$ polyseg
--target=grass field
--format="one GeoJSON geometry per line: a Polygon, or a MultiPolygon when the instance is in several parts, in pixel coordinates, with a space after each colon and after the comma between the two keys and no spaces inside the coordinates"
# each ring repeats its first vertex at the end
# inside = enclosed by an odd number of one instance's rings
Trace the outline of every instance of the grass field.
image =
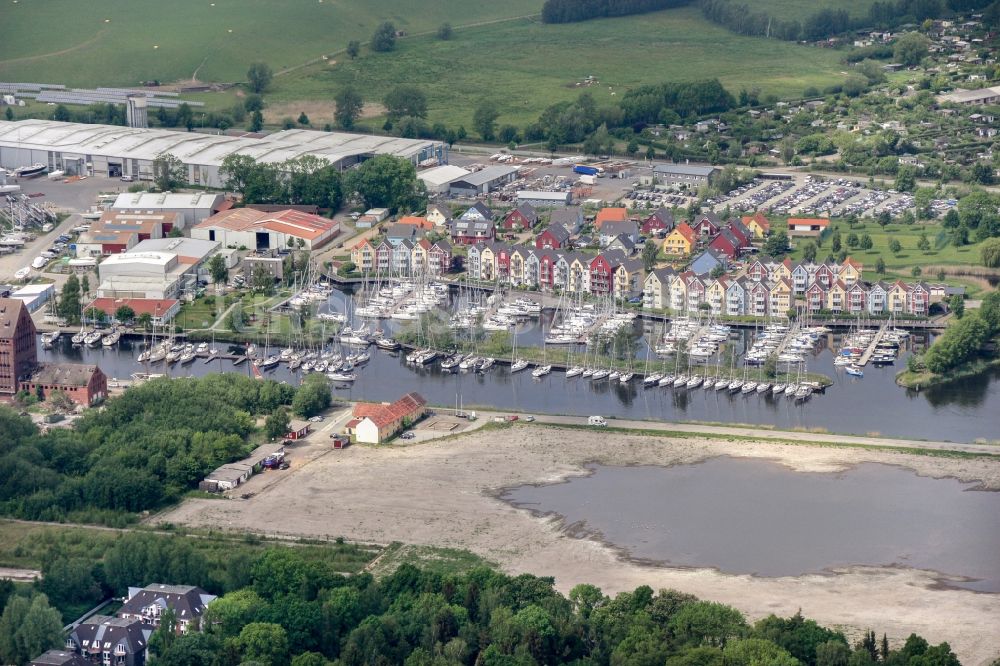
{"type": "MultiPolygon", "coordinates": [[[[510,0],[501,4],[479,0],[439,0],[414,10],[399,0],[292,0],[280,3],[252,0],[233,5],[231,0],[178,0],[167,4],[142,0],[120,7],[109,0],[92,0],[85,4],[63,0],[26,0],[9,5],[0,28],[0,80],[62,82],[72,85],[134,85],[143,80],[178,81],[196,77],[203,81],[243,81],[249,62],[263,59],[276,71],[297,68],[276,77],[266,98],[274,108],[267,118],[272,123],[305,109],[315,126],[332,121],[332,96],[347,83],[359,86],[368,101],[379,101],[392,86],[405,81],[422,87],[430,101],[429,121],[470,127],[473,110],[480,101],[491,98],[502,107],[501,123],[527,124],[551,103],[575,98],[581,90],[576,83],[591,74],[601,82],[590,89],[601,104],[611,104],[626,90],[640,84],[717,77],[732,91],[754,87],[781,96],[796,96],[809,86],[822,87],[843,78],[837,52],[779,41],[737,36],[704,20],[695,7],[565,25],[546,25],[525,17],[537,12],[541,0],[510,0]],[[340,52],[351,38],[365,41],[383,16],[409,32],[392,53],[371,53],[364,49],[359,59],[350,61],[340,52]],[[446,19],[457,28],[451,41],[440,41],[431,33],[446,19]],[[317,60],[324,54],[334,54],[329,61],[317,60]]],[[[237,92],[189,95],[215,109],[230,108],[237,92]]],[[[768,0],[786,6],[811,7],[805,0],[768,0]]]]}
{"type": "Polygon", "coordinates": [[[53,82],[81,86],[134,85],[143,80],[172,81],[191,78],[195,70],[203,81],[242,81],[250,61],[264,60],[277,71],[344,48],[349,40],[367,41],[377,24],[387,19],[409,34],[435,30],[443,21],[459,25],[534,14],[540,11],[541,0],[440,0],[417,4],[401,0],[169,0],[134,0],[126,4],[113,0],[19,0],[3,0],[0,22],[0,80],[53,82]]]}
{"type": "MultiPolygon", "coordinates": [[[[855,224],[853,231],[860,237],[867,232],[872,238],[874,247],[870,250],[852,249],[846,245],[847,236],[852,232],[844,222],[834,226],[840,230],[843,246],[851,256],[862,262],[866,267],[873,269],[878,256],[882,257],[888,271],[903,273],[909,278],[912,267],[974,265],[979,265],[979,244],[957,247],[947,242],[942,226],[937,223],[928,223],[908,225],[888,224],[884,228],[872,221],[855,224]],[[926,233],[931,247],[925,252],[916,248],[922,233],[926,233]],[[903,249],[895,256],[888,247],[893,239],[898,240],[903,249]]],[[[830,240],[825,240],[816,258],[821,259],[830,252],[830,240]]],[[[795,261],[801,259],[803,242],[799,241],[792,256],[795,261]]],[[[925,279],[933,279],[934,275],[924,275],[925,279]]]]}
{"type": "Polygon", "coordinates": [[[456,31],[451,41],[440,41],[431,36],[402,39],[394,53],[365,55],[357,60],[317,64],[276,79],[267,101],[285,103],[297,100],[329,100],[335,91],[348,84],[356,85],[368,100],[378,101],[391,88],[402,81],[420,86],[429,98],[429,121],[470,127],[474,109],[481,100],[494,100],[503,112],[500,121],[522,125],[536,119],[541,110],[557,101],[574,99],[583,89],[575,84],[592,74],[601,83],[589,88],[599,104],[613,104],[624,91],[641,84],[717,77],[732,91],[753,87],[781,96],[798,96],[808,85],[821,87],[842,79],[838,52],[779,41],[737,36],[704,20],[694,6],[644,15],[561,25],[546,25],[529,19],[456,31]]]}

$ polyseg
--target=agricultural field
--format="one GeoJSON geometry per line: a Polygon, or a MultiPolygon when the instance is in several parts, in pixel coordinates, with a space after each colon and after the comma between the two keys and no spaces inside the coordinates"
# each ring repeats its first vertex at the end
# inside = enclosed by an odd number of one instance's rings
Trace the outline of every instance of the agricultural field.
{"type": "MultiPolygon", "coordinates": [[[[369,101],[379,101],[387,91],[400,82],[416,84],[428,95],[430,121],[471,128],[472,113],[479,102],[490,99],[498,104],[502,114],[499,122],[522,125],[535,120],[543,108],[558,101],[574,99],[584,89],[593,93],[598,104],[611,104],[626,90],[642,84],[718,77],[729,90],[758,87],[765,95],[796,96],[809,86],[823,87],[843,79],[839,52],[774,40],[738,36],[703,19],[696,7],[691,7],[636,16],[550,26],[528,19],[459,30],[449,42],[430,36],[401,39],[394,53],[366,53],[356,60],[318,63],[275,79],[266,101],[293,110],[295,102],[308,103],[329,100],[340,87],[354,84],[369,101]],[[589,88],[578,84],[591,75],[599,82],[589,88]]],[[[309,115],[313,123],[330,121],[332,102],[326,118],[309,115]]]]}
{"type": "Polygon", "coordinates": [[[249,63],[265,59],[276,72],[343,49],[350,40],[366,41],[380,21],[392,20],[398,29],[413,34],[434,30],[445,21],[457,26],[535,14],[540,10],[541,0],[439,0],[419,4],[398,0],[170,0],[135,0],[126,4],[112,0],[4,0],[0,28],[0,80],[54,82],[77,86],[122,86],[155,79],[167,82],[196,78],[210,82],[243,81],[249,63]]]}

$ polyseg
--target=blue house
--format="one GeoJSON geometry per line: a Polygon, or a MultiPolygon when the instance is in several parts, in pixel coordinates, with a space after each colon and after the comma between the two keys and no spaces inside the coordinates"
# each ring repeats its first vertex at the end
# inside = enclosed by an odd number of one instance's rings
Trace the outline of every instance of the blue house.
{"type": "Polygon", "coordinates": [[[711,273],[712,270],[720,266],[725,269],[727,265],[727,258],[725,254],[714,249],[710,248],[695,258],[690,265],[690,270],[699,275],[711,273]]]}

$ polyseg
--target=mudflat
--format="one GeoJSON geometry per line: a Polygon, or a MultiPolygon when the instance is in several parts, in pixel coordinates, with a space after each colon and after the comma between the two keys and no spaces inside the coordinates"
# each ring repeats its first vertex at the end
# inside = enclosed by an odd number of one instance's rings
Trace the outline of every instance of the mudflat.
{"type": "Polygon", "coordinates": [[[552,576],[563,593],[579,583],[592,583],[610,595],[642,585],[676,589],[739,608],[753,620],[771,613],[788,616],[801,609],[804,615],[853,635],[870,628],[900,642],[913,631],[934,643],[947,640],[964,664],[989,664],[1000,654],[1000,596],[948,587],[946,578],[932,572],[893,567],[849,567],[822,574],[769,578],[727,574],[704,568],[678,568],[631,560],[599,539],[577,536],[556,518],[538,517],[497,499],[503,488],[527,484],[546,484],[588,473],[586,463],[613,465],[672,465],[693,463],[721,455],[767,458],[799,471],[837,472],[863,462],[899,465],[929,477],[952,477],[1000,490],[1000,460],[987,458],[945,458],[890,451],[704,437],[665,437],[521,425],[506,429],[477,431],[460,437],[405,446],[353,447],[321,456],[289,471],[248,500],[190,500],[155,520],[201,527],[387,543],[392,541],[467,549],[499,564],[507,572],[552,576]]]}

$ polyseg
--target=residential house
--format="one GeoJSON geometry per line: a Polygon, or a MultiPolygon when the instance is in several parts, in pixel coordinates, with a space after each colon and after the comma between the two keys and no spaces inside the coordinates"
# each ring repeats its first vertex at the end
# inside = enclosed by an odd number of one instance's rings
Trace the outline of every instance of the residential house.
{"type": "Polygon", "coordinates": [[[685,257],[692,253],[696,240],[696,235],[693,229],[685,222],[681,222],[666,236],[662,248],[663,252],[668,255],[685,257]]]}
{"type": "Polygon", "coordinates": [[[770,302],[770,291],[767,285],[762,282],[752,282],[747,286],[746,297],[746,314],[761,317],[768,315],[770,302]]]}
{"type": "Polygon", "coordinates": [[[855,260],[848,256],[840,266],[839,276],[849,287],[862,278],[863,264],[855,260]]]}
{"type": "Polygon", "coordinates": [[[89,407],[106,399],[108,395],[107,377],[97,365],[72,364],[68,363],[43,363],[35,366],[30,374],[20,385],[20,389],[39,396],[46,397],[50,396],[52,391],[61,391],[75,404],[85,407],[89,407]]]}
{"type": "Polygon", "coordinates": [[[375,263],[374,267],[376,273],[388,273],[392,264],[393,247],[388,241],[383,239],[375,247],[375,263]]]}
{"type": "Polygon", "coordinates": [[[127,619],[94,614],[71,630],[66,642],[66,648],[78,653],[90,662],[107,666],[144,666],[148,657],[148,642],[153,630],[137,619],[127,619]]]}
{"type": "Polygon", "coordinates": [[[466,272],[471,279],[482,280],[482,276],[481,254],[485,246],[481,244],[477,244],[468,247],[465,263],[465,268],[466,272]]]}
{"type": "Polygon", "coordinates": [[[494,212],[482,202],[476,202],[460,216],[460,219],[465,220],[484,221],[482,220],[492,221],[496,218],[494,212]]]}
{"type": "Polygon", "coordinates": [[[683,275],[686,283],[687,301],[684,308],[689,312],[695,312],[699,310],[702,303],[707,302],[707,276],[700,276],[695,274],[691,271],[686,271],[683,275]]]}
{"type": "Polygon", "coordinates": [[[569,230],[561,224],[551,224],[535,239],[535,246],[539,249],[561,249],[567,246],[570,236],[569,230]]]}
{"type": "Polygon", "coordinates": [[[795,262],[792,267],[791,274],[794,295],[804,295],[807,288],[811,282],[811,277],[809,269],[805,263],[801,262],[795,262]]]}
{"type": "Polygon", "coordinates": [[[414,226],[426,232],[434,229],[436,225],[425,217],[415,216],[401,216],[396,223],[398,224],[414,226]]]}
{"type": "Polygon", "coordinates": [[[869,314],[879,314],[885,312],[888,306],[888,295],[889,287],[882,281],[872,284],[868,290],[867,297],[867,310],[869,314]]]}
{"type": "Polygon", "coordinates": [[[428,255],[428,263],[429,271],[432,276],[440,276],[452,271],[453,254],[451,244],[442,239],[434,243],[431,248],[428,255]]]}
{"type": "Polygon", "coordinates": [[[847,300],[846,306],[847,312],[853,315],[861,314],[867,311],[867,303],[869,290],[863,282],[854,282],[847,287],[847,292],[846,296],[847,300]]]}
{"type": "Polygon", "coordinates": [[[773,283],[770,287],[769,302],[769,312],[773,315],[784,315],[792,308],[794,301],[792,282],[787,278],[781,278],[773,283]]]}
{"type": "Polygon", "coordinates": [[[828,290],[827,295],[827,309],[834,313],[840,313],[845,311],[847,303],[847,287],[845,283],[839,279],[834,281],[828,290]]]}
{"type": "Polygon", "coordinates": [[[582,209],[576,206],[553,210],[549,218],[549,225],[563,225],[571,235],[578,233],[583,226],[584,221],[584,217],[582,209]]]}
{"type": "Polygon", "coordinates": [[[667,267],[654,270],[648,273],[644,281],[643,290],[643,307],[649,309],[663,309],[669,307],[670,297],[670,286],[677,273],[672,268],[667,267]]]}
{"type": "MultiPolygon", "coordinates": [[[[609,243],[617,237],[623,235],[627,236],[632,243],[633,247],[639,236],[639,230],[636,222],[629,220],[610,220],[605,222],[599,227],[599,245],[603,248],[607,247],[609,243]]],[[[616,209],[604,209],[607,210],[618,210],[616,209]]]]}
{"type": "Polygon", "coordinates": [[[589,263],[588,269],[589,279],[589,288],[588,292],[593,295],[604,295],[611,294],[614,290],[614,279],[617,266],[613,262],[613,256],[608,253],[601,253],[594,257],[589,263]]]}
{"type": "Polygon", "coordinates": [[[429,254],[432,244],[426,238],[422,238],[413,244],[410,263],[412,271],[416,274],[427,272],[429,267],[429,254]]]}
{"type": "Polygon", "coordinates": [[[819,282],[813,282],[806,290],[805,294],[806,306],[808,312],[812,313],[816,313],[821,311],[827,309],[827,296],[828,288],[819,282]]]}
{"type": "Polygon", "coordinates": [[[532,288],[539,288],[541,276],[540,258],[538,252],[532,248],[529,247],[524,250],[526,253],[524,257],[522,279],[524,284],[532,288]]]}
{"type": "Polygon", "coordinates": [[[713,270],[720,268],[725,269],[728,264],[728,256],[716,249],[710,247],[695,258],[689,266],[691,270],[698,274],[711,274],[713,270]]]}
{"type": "Polygon", "coordinates": [[[363,273],[368,273],[374,271],[375,265],[375,257],[376,255],[375,248],[369,239],[365,238],[360,241],[353,246],[351,252],[351,259],[359,271],[363,273]]]}
{"type": "Polygon", "coordinates": [[[770,280],[770,269],[766,260],[766,258],[760,258],[758,259],[754,259],[746,269],[746,274],[749,279],[759,282],[770,280]]]}
{"type": "Polygon", "coordinates": [[[417,225],[398,222],[387,227],[386,232],[386,238],[391,245],[395,246],[404,240],[414,243],[424,237],[426,231],[417,225]]]}
{"type": "Polygon", "coordinates": [[[452,222],[451,229],[451,241],[458,244],[469,245],[480,242],[495,240],[495,225],[492,219],[485,219],[473,218],[465,219],[464,217],[452,222]]]}
{"type": "Polygon", "coordinates": [[[509,264],[508,279],[511,284],[517,286],[527,286],[525,282],[525,261],[527,257],[528,249],[521,246],[513,246],[510,251],[509,256],[509,264]]]}
{"type": "Polygon", "coordinates": [[[628,220],[627,209],[623,207],[608,207],[600,209],[595,218],[594,225],[596,229],[601,230],[604,224],[608,222],[619,222],[628,220]]]}
{"type": "Polygon", "coordinates": [[[761,239],[767,236],[770,230],[770,223],[766,216],[761,212],[757,212],[752,216],[746,216],[742,217],[742,222],[751,232],[756,239],[761,239]]]}
{"type": "Polygon", "coordinates": [[[673,312],[678,313],[686,311],[688,295],[687,293],[688,287],[687,279],[693,273],[686,271],[672,278],[669,286],[670,290],[669,307],[673,312]]]}
{"type": "Polygon", "coordinates": [[[613,285],[615,297],[619,299],[630,299],[640,295],[642,282],[643,264],[641,258],[626,259],[619,264],[615,271],[613,285]]]}
{"type": "Polygon", "coordinates": [[[534,254],[538,257],[539,269],[539,285],[544,289],[553,289],[556,285],[556,264],[558,257],[554,251],[548,250],[539,250],[534,254]]]}
{"type": "Polygon", "coordinates": [[[413,424],[427,412],[427,401],[417,393],[410,392],[391,404],[357,403],[353,410],[353,417],[360,420],[354,427],[355,435],[358,442],[376,444],[385,442],[401,429],[413,424]]]}
{"type": "Polygon", "coordinates": [[[715,315],[724,314],[726,306],[726,297],[728,285],[728,281],[724,278],[720,278],[709,281],[706,291],[706,301],[709,305],[711,313],[715,315]]]}
{"type": "Polygon", "coordinates": [[[737,236],[728,228],[722,228],[709,244],[710,249],[722,254],[730,260],[738,258],[743,248],[743,244],[737,236]]]}
{"type": "Polygon", "coordinates": [[[746,291],[747,279],[742,277],[733,280],[729,280],[726,289],[726,305],[725,314],[732,316],[736,316],[745,314],[747,310],[746,303],[747,298],[746,291]]]}
{"type": "Polygon", "coordinates": [[[153,628],[159,627],[163,613],[168,609],[173,612],[176,624],[176,632],[182,634],[194,630],[205,629],[199,624],[209,604],[216,599],[216,595],[212,595],[197,587],[159,584],[151,584],[143,588],[129,587],[127,599],[116,614],[118,618],[139,620],[146,626],[153,628]]]}
{"type": "Polygon", "coordinates": [[[837,279],[837,275],[831,266],[826,264],[819,264],[816,267],[812,280],[821,284],[827,290],[831,288],[837,279]]]}
{"type": "Polygon", "coordinates": [[[394,275],[401,276],[407,276],[411,275],[411,261],[414,244],[408,240],[402,240],[393,247],[391,257],[391,269],[394,275]]]}
{"type": "Polygon", "coordinates": [[[572,293],[589,292],[591,287],[590,274],[590,266],[591,262],[588,256],[575,252],[567,255],[568,264],[566,290],[572,293]]]}
{"type": "Polygon", "coordinates": [[[646,218],[641,227],[642,234],[648,236],[655,235],[664,236],[674,228],[675,224],[675,220],[671,211],[661,206],[646,218]]]}
{"type": "Polygon", "coordinates": [[[528,203],[522,203],[507,213],[502,220],[501,226],[504,230],[514,232],[531,230],[539,221],[539,215],[533,206],[528,203]]]}
{"type": "Polygon", "coordinates": [[[629,235],[625,234],[620,234],[612,239],[605,247],[606,250],[616,250],[622,252],[627,256],[630,256],[636,252],[636,245],[629,235]]]}
{"type": "Polygon", "coordinates": [[[451,210],[446,206],[434,204],[428,206],[424,217],[438,228],[443,228],[448,226],[452,219],[451,210]]]}
{"type": "Polygon", "coordinates": [[[909,290],[908,313],[912,315],[921,316],[927,316],[929,310],[930,300],[930,289],[926,283],[920,282],[908,286],[909,290]]]}
{"type": "Polygon", "coordinates": [[[722,226],[722,221],[720,217],[713,212],[709,211],[698,215],[692,221],[690,225],[697,235],[702,238],[711,238],[718,234],[722,226]]]}

